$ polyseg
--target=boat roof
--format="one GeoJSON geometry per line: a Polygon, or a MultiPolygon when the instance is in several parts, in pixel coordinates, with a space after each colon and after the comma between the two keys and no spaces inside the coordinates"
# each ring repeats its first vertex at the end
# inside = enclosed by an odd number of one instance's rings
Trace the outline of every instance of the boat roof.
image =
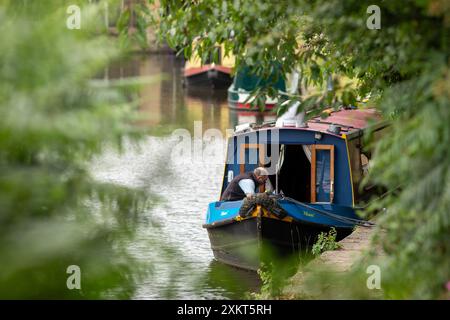
{"type": "Polygon", "coordinates": [[[324,132],[328,133],[329,126],[333,124],[341,127],[341,134],[350,134],[356,131],[362,130],[368,127],[369,124],[381,122],[382,120],[381,114],[375,109],[343,109],[341,110],[328,112],[328,116],[324,118],[318,116],[307,121],[308,129],[310,130],[324,132]]]}
{"type": "MultiPolygon", "coordinates": [[[[380,112],[372,108],[368,108],[366,109],[347,109],[333,110],[329,109],[324,111],[325,114],[329,114],[326,117],[318,116],[311,118],[306,122],[307,126],[303,127],[285,126],[281,127],[277,127],[278,129],[301,130],[305,130],[335,135],[341,137],[348,137],[361,132],[370,125],[374,124],[378,124],[384,127],[386,125],[382,120],[380,112]],[[338,134],[329,131],[331,125],[340,126],[340,133],[338,134]]],[[[274,122],[260,125],[250,126],[254,130],[260,130],[274,128],[274,122]]],[[[236,134],[240,134],[237,131],[236,134]]]]}

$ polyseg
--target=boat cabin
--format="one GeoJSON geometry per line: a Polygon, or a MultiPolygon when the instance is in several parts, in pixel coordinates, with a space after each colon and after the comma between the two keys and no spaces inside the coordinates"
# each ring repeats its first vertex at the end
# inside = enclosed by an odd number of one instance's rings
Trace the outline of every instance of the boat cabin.
{"type": "Polygon", "coordinates": [[[270,184],[260,188],[260,193],[269,188],[288,197],[304,203],[333,204],[346,207],[352,207],[366,198],[370,190],[360,190],[360,185],[369,168],[371,153],[365,148],[364,137],[369,131],[377,139],[388,125],[382,122],[379,114],[373,109],[343,109],[338,111],[331,111],[326,118],[317,117],[307,121],[305,127],[276,127],[272,125],[263,125],[236,132],[229,140],[221,194],[233,178],[241,173],[253,171],[258,166],[266,167],[270,174],[269,178],[270,184]]]}

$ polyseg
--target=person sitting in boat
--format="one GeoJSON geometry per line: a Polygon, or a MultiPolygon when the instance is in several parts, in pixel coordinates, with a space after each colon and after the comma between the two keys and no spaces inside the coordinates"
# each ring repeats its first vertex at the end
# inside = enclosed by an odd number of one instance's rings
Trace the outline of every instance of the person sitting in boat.
{"type": "Polygon", "coordinates": [[[268,180],[268,176],[269,174],[266,168],[262,167],[257,167],[253,172],[249,172],[241,174],[237,176],[229,183],[222,196],[222,201],[232,201],[241,200],[246,197],[250,197],[256,194],[257,187],[265,184],[268,180]]]}

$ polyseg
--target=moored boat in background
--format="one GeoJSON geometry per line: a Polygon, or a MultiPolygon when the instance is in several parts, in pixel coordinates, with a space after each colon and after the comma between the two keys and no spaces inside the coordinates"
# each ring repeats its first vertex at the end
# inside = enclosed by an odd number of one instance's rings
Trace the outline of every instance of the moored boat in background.
{"type": "Polygon", "coordinates": [[[247,66],[243,66],[237,69],[232,85],[228,89],[228,103],[230,108],[242,111],[255,111],[259,110],[264,111],[272,111],[278,102],[280,97],[287,99],[288,96],[286,90],[286,82],[283,75],[278,68],[274,67],[273,71],[267,79],[258,76],[247,66]],[[269,83],[271,83],[272,87],[276,89],[278,96],[276,97],[272,97],[266,96],[263,104],[261,105],[252,106],[253,97],[251,97],[252,92],[259,88],[265,87],[269,83]]]}
{"type": "Polygon", "coordinates": [[[214,55],[216,55],[216,61],[215,63],[213,57],[209,57],[211,58],[203,64],[198,54],[194,53],[192,57],[186,63],[184,69],[184,75],[187,86],[209,87],[216,88],[226,88],[232,83],[232,68],[234,67],[235,59],[231,54],[226,55],[223,46],[217,46],[214,55]]]}

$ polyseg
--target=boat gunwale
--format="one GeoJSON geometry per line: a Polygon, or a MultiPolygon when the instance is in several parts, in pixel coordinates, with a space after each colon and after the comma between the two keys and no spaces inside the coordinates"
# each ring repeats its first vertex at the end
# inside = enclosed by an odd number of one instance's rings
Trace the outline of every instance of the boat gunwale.
{"type": "MultiPolygon", "coordinates": [[[[249,217],[240,219],[235,219],[238,217],[229,218],[215,222],[207,224],[202,224],[202,227],[206,229],[212,229],[224,226],[235,223],[243,222],[247,220],[256,219],[259,217],[257,216],[253,216],[249,217]]],[[[300,224],[304,224],[313,226],[317,226],[326,228],[330,228],[334,226],[321,223],[312,222],[304,220],[301,220],[291,216],[292,221],[286,221],[275,217],[263,216],[262,215],[261,219],[270,219],[279,221],[284,223],[291,224],[295,223],[300,224]]],[[[348,227],[344,227],[340,226],[336,228],[348,229],[352,229],[354,226],[348,227]]]]}

